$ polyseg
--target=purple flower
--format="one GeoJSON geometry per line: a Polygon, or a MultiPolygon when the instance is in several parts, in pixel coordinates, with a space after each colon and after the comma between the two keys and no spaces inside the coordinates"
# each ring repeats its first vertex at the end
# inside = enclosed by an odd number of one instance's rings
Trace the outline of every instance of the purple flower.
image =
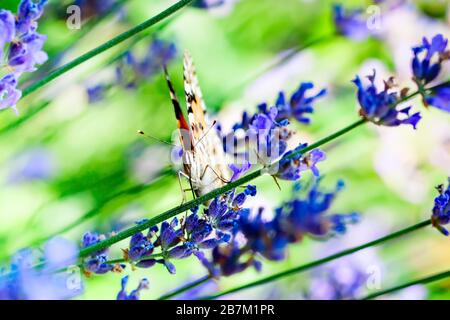
{"type": "Polygon", "coordinates": [[[23,0],[20,2],[17,16],[6,10],[0,10],[0,61],[6,60],[6,69],[9,73],[0,80],[0,109],[11,108],[15,110],[15,106],[21,96],[21,91],[16,89],[17,83],[17,78],[24,72],[31,72],[36,70],[36,65],[44,63],[47,59],[47,55],[42,49],[47,36],[45,36],[37,33],[37,21],[41,16],[47,0],[34,1],[30,0],[23,0]],[[5,53],[5,47],[9,50],[5,53]]]}
{"type": "Polygon", "coordinates": [[[88,100],[91,104],[98,102],[104,99],[105,95],[106,86],[102,85],[103,84],[100,84],[90,87],[87,88],[88,100]]]}
{"type": "Polygon", "coordinates": [[[20,74],[24,72],[32,72],[36,70],[36,65],[40,65],[47,61],[48,57],[46,53],[42,49],[47,37],[43,35],[36,33],[32,33],[23,36],[20,42],[14,43],[11,44],[8,56],[8,64],[13,68],[14,72],[20,74]]]}
{"type": "Polygon", "coordinates": [[[4,273],[0,272],[0,300],[54,300],[69,299],[82,293],[83,287],[79,273],[63,272],[56,273],[55,271],[71,266],[77,260],[78,252],[76,245],[69,241],[60,237],[56,237],[49,240],[44,247],[42,260],[37,252],[30,249],[23,249],[14,255],[8,268],[4,269],[4,273]],[[34,268],[38,264],[43,266],[40,268],[34,268]]]}
{"type": "Polygon", "coordinates": [[[277,165],[278,166],[278,170],[275,176],[281,178],[279,179],[294,181],[299,179],[302,171],[311,170],[316,177],[319,177],[319,172],[316,166],[318,162],[324,161],[326,159],[326,155],[323,151],[319,149],[315,149],[304,156],[300,151],[305,148],[308,144],[301,144],[295,149],[286,153],[277,165]],[[296,155],[292,156],[295,151],[296,155]]]}
{"type": "Polygon", "coordinates": [[[450,59],[450,51],[446,51],[448,41],[442,34],[438,34],[433,37],[431,41],[424,37],[422,45],[417,47],[413,48],[414,57],[412,61],[412,67],[414,78],[420,88],[437,78],[441,70],[441,65],[443,61],[450,59]]]}
{"type": "Polygon", "coordinates": [[[223,246],[218,246],[213,249],[212,256],[212,262],[209,266],[209,270],[210,274],[218,276],[219,274],[225,276],[229,276],[243,271],[254,264],[254,257],[247,258],[243,262],[241,258],[243,253],[245,253],[236,241],[232,241],[232,242],[223,246]],[[219,268],[216,271],[216,265],[219,268]]]}
{"type": "Polygon", "coordinates": [[[272,107],[267,114],[262,113],[256,114],[249,126],[249,130],[247,132],[246,141],[249,141],[250,148],[248,157],[250,157],[252,162],[268,166],[273,162],[279,158],[286,152],[288,139],[292,136],[292,132],[287,129],[288,121],[277,122],[276,119],[278,112],[277,107],[272,107]]]}
{"type": "Polygon", "coordinates": [[[369,86],[365,87],[358,75],[353,81],[358,88],[358,100],[361,107],[360,114],[366,119],[378,125],[391,126],[398,126],[404,124],[411,124],[415,130],[417,124],[420,120],[421,116],[419,112],[410,115],[410,111],[411,107],[407,107],[399,110],[395,109],[401,101],[397,92],[392,92],[393,82],[392,78],[385,82],[385,89],[379,92],[374,84],[376,75],[375,69],[373,75],[367,77],[370,82],[369,86]]]}
{"type": "Polygon", "coordinates": [[[175,44],[166,42],[156,38],[150,44],[146,55],[141,59],[137,58],[132,52],[128,52],[116,69],[117,82],[127,88],[134,88],[142,81],[147,79],[162,71],[162,66],[167,64],[176,57],[177,51],[175,44]]]}
{"type": "Polygon", "coordinates": [[[264,221],[262,217],[263,209],[260,209],[255,217],[252,217],[250,210],[240,215],[239,224],[240,230],[246,239],[246,245],[253,253],[257,253],[269,260],[278,261],[285,258],[286,250],[288,243],[287,237],[281,232],[280,233],[277,225],[278,221],[274,220],[270,221],[264,221]]]}
{"type": "Polygon", "coordinates": [[[44,7],[49,0],[40,0],[36,1],[30,0],[22,0],[19,5],[16,24],[16,30],[17,34],[22,35],[28,34],[34,32],[37,28],[37,20],[43,15],[44,7]]]}
{"type": "Polygon", "coordinates": [[[444,111],[450,112],[450,84],[446,85],[437,89],[431,94],[426,96],[425,99],[427,105],[430,105],[444,111]]]}
{"type": "Polygon", "coordinates": [[[334,23],[338,33],[342,35],[358,41],[363,40],[369,37],[371,33],[367,26],[366,19],[362,15],[362,10],[345,11],[344,7],[340,4],[336,4],[333,8],[334,19],[334,23]]]}
{"type": "Polygon", "coordinates": [[[214,229],[221,235],[225,232],[232,232],[237,226],[237,219],[242,212],[246,210],[243,207],[248,196],[256,196],[256,187],[249,184],[243,192],[235,194],[235,191],[223,196],[220,196],[214,199],[204,213],[208,218],[214,229]]]}
{"type": "MultiPolygon", "coordinates": [[[[301,83],[297,91],[294,92],[289,101],[286,100],[284,92],[280,92],[275,105],[278,109],[278,113],[276,119],[278,121],[294,118],[301,123],[308,124],[312,121],[306,116],[314,112],[313,104],[315,100],[325,95],[327,91],[323,89],[316,94],[311,96],[306,96],[308,91],[314,88],[314,86],[310,81],[305,83],[301,83]]],[[[259,107],[264,109],[264,104],[259,107]]]]}
{"type": "Polygon", "coordinates": [[[0,79],[0,110],[8,108],[12,108],[17,114],[16,105],[21,97],[22,92],[16,88],[17,86],[17,79],[15,75],[10,74],[0,79]]]}
{"type": "MultiPolygon", "coordinates": [[[[125,268],[125,264],[112,264],[108,262],[108,253],[109,249],[105,248],[95,252],[91,253],[91,255],[84,260],[83,267],[86,275],[90,276],[89,275],[93,273],[98,274],[104,274],[110,272],[121,272],[125,268]]],[[[81,248],[86,248],[98,243],[108,238],[102,234],[88,232],[83,235],[81,244],[81,248]]]]}
{"type": "Polygon", "coordinates": [[[444,185],[439,185],[437,188],[439,195],[435,198],[434,202],[434,206],[432,212],[432,216],[431,218],[433,226],[439,230],[443,234],[448,237],[449,232],[443,225],[450,223],[450,177],[449,182],[447,188],[445,189],[444,185]]]}
{"type": "Polygon", "coordinates": [[[15,18],[13,14],[9,11],[5,10],[1,9],[3,10],[0,10],[0,31],[1,29],[0,36],[0,61],[3,61],[3,50],[4,46],[12,41],[15,34],[15,18]]]}
{"type": "Polygon", "coordinates": [[[286,99],[284,92],[280,92],[275,105],[269,107],[267,103],[263,103],[258,106],[258,112],[251,116],[244,112],[241,121],[233,126],[233,132],[223,135],[219,126],[219,134],[222,138],[225,152],[231,155],[236,159],[242,160],[243,166],[240,168],[235,165],[229,166],[233,172],[232,182],[243,174],[242,173],[250,169],[250,164],[261,164],[268,168],[274,161],[279,159],[286,151],[287,147],[287,142],[294,133],[288,127],[290,119],[294,119],[303,124],[309,124],[310,122],[308,115],[314,112],[313,104],[316,100],[326,94],[325,88],[314,95],[308,95],[308,91],[315,87],[311,82],[300,83],[298,90],[293,93],[289,100],[286,99]],[[239,134],[239,130],[245,131],[243,137],[239,134]]]}
{"type": "Polygon", "coordinates": [[[245,173],[249,170],[251,169],[251,163],[248,161],[244,161],[243,165],[240,167],[234,164],[230,164],[229,167],[232,170],[233,174],[230,180],[231,181],[235,181],[238,179],[245,173]]]}
{"type": "MultiPolygon", "coordinates": [[[[343,215],[339,214],[327,215],[329,209],[336,196],[337,192],[341,190],[343,186],[343,182],[338,182],[335,192],[324,192],[319,190],[319,180],[311,188],[304,199],[295,197],[293,200],[286,203],[281,207],[277,209],[275,218],[278,222],[279,227],[286,236],[290,243],[297,241],[307,234],[315,236],[327,236],[334,233],[343,233],[345,230],[345,225],[349,223],[357,223],[357,214],[353,213],[343,215]]],[[[294,188],[299,189],[299,184],[294,188]]]]}
{"type": "Polygon", "coordinates": [[[154,247],[148,236],[144,236],[142,232],[138,232],[131,237],[129,249],[127,253],[127,257],[132,261],[136,261],[141,260],[147,256],[151,255],[153,251],[154,247]]]}
{"type": "Polygon", "coordinates": [[[140,281],[138,287],[134,290],[129,293],[129,295],[126,291],[126,287],[130,276],[126,276],[122,278],[121,283],[121,289],[119,292],[117,296],[117,300],[139,300],[141,291],[149,288],[149,281],[145,278],[140,281]]]}

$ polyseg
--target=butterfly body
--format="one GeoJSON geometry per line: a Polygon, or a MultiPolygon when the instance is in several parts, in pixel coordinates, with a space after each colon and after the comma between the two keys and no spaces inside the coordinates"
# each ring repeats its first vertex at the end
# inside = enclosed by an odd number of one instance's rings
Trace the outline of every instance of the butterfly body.
{"type": "Polygon", "coordinates": [[[166,76],[178,124],[179,132],[179,136],[183,152],[182,158],[183,162],[183,173],[189,180],[194,193],[198,196],[203,195],[211,191],[224,185],[231,177],[230,169],[226,166],[226,158],[222,142],[213,126],[208,119],[205,105],[199,85],[192,59],[186,51],[184,57],[184,85],[187,108],[188,123],[184,117],[173,86],[166,70],[166,76]]]}

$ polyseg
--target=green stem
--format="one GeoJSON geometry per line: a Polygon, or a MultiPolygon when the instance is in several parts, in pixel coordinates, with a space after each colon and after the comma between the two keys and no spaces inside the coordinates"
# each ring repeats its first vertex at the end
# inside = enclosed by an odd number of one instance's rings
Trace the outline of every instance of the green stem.
{"type": "Polygon", "coordinates": [[[42,79],[25,88],[22,97],[25,97],[65,73],[79,65],[96,56],[121,43],[139,33],[145,30],[173,14],[187,5],[194,0],[181,0],[172,6],[141,24],[125,32],[94,49],[82,55],[68,63],[54,70],[42,79]]]}
{"type": "Polygon", "coordinates": [[[412,286],[422,284],[426,284],[444,279],[445,278],[450,277],[450,270],[448,270],[443,272],[419,279],[415,280],[396,286],[377,292],[370,294],[363,298],[361,299],[364,300],[370,300],[380,296],[398,291],[412,286]]]}
{"type": "Polygon", "coordinates": [[[115,13],[119,11],[128,0],[119,0],[111,7],[109,11],[104,14],[95,16],[86,22],[82,25],[80,30],[75,33],[75,37],[71,41],[62,51],[53,56],[44,64],[40,67],[38,71],[25,78],[25,82],[29,82],[33,81],[42,74],[57,65],[62,57],[68,52],[72,50],[79,41],[81,39],[95,27],[115,13]]]}
{"type": "Polygon", "coordinates": [[[211,276],[208,275],[185,285],[173,291],[163,295],[158,298],[158,300],[167,300],[172,298],[180,294],[190,290],[196,287],[197,287],[211,279],[211,276]]]}
{"type": "Polygon", "coordinates": [[[34,241],[32,245],[36,246],[57,235],[60,235],[66,233],[76,227],[94,217],[107,205],[112,201],[118,198],[129,195],[134,195],[138,196],[149,189],[162,182],[172,171],[169,167],[160,172],[157,178],[145,185],[137,185],[124,190],[119,191],[115,193],[106,199],[77,219],[71,223],[48,236],[42,237],[34,241]]]}
{"type": "MultiPolygon", "coordinates": [[[[124,258],[117,258],[119,259],[109,260],[104,263],[106,264],[113,265],[121,263],[130,262],[124,258]]],[[[148,256],[143,259],[137,261],[133,261],[133,263],[138,263],[142,261],[148,260],[161,257],[164,254],[160,253],[156,253],[148,256]]],[[[73,266],[69,266],[58,270],[54,270],[53,272],[65,272],[71,268],[73,266]]],[[[44,264],[46,263],[41,263],[33,267],[38,269],[46,265],[44,264]]],[[[83,268],[83,263],[81,263],[76,266],[79,268],[83,268]]],[[[14,274],[14,272],[7,274],[9,275],[14,274]]],[[[0,274],[0,278],[1,280],[1,276],[0,274]]],[[[49,271],[52,272],[52,270],[49,271]]]]}
{"type": "Polygon", "coordinates": [[[283,271],[249,283],[209,296],[200,298],[210,300],[232,293],[265,284],[291,275],[300,273],[332,261],[359,251],[394,239],[425,227],[431,225],[431,221],[430,219],[409,227],[380,238],[362,245],[347,249],[340,252],[318,260],[283,271]]]}
{"type": "Polygon", "coordinates": [[[3,134],[13,129],[17,129],[23,125],[24,123],[35,115],[39,113],[46,108],[51,104],[51,101],[47,100],[41,102],[34,106],[29,109],[26,114],[18,118],[0,129],[0,134],[3,134]]]}
{"type": "MultiPolygon", "coordinates": [[[[108,247],[137,233],[147,229],[179,214],[215,198],[220,195],[232,190],[253,180],[259,177],[265,173],[266,169],[259,169],[235,181],[229,183],[220,188],[214,190],[209,193],[196,198],[175,208],[173,208],[155,217],[150,219],[146,222],[135,226],[125,230],[105,240],[80,251],[80,257],[84,257],[94,252],[108,247]]],[[[286,159],[290,159],[308,152],[360,126],[366,122],[366,120],[361,119],[329,136],[300,150],[291,153],[286,159]]],[[[275,165],[279,162],[276,162],[271,165],[275,165]]]]}

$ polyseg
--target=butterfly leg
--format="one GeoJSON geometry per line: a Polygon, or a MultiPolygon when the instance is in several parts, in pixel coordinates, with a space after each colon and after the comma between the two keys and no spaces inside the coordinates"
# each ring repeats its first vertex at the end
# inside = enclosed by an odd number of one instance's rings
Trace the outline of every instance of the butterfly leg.
{"type": "Polygon", "coordinates": [[[208,164],[205,168],[201,176],[201,179],[203,179],[205,175],[208,168],[215,174],[217,178],[221,180],[221,181],[225,183],[229,183],[232,181],[228,180],[227,180],[222,177],[208,164]]]}
{"type": "Polygon", "coordinates": [[[182,196],[182,201],[180,205],[180,206],[184,204],[185,203],[187,199],[186,198],[186,192],[194,190],[192,188],[184,189],[182,185],[182,178],[186,178],[190,181],[191,181],[189,177],[183,172],[182,171],[178,171],[178,180],[182,196]]]}

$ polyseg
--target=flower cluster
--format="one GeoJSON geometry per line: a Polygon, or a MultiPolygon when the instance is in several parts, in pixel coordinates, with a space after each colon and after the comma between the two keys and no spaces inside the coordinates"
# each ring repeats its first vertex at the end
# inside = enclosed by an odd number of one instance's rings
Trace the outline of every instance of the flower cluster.
{"type": "Polygon", "coordinates": [[[411,124],[414,129],[421,118],[420,112],[410,114],[411,107],[406,107],[402,109],[397,109],[397,107],[402,101],[405,90],[402,90],[401,94],[392,90],[394,86],[394,81],[392,77],[387,81],[384,82],[384,90],[380,91],[377,88],[375,84],[376,73],[374,69],[373,75],[367,77],[370,82],[368,86],[365,86],[358,75],[352,82],[357,86],[358,90],[357,95],[359,103],[361,107],[360,112],[361,116],[367,120],[379,125],[390,126],[398,126],[404,124],[411,124]]]}
{"type": "Polygon", "coordinates": [[[4,74],[0,79],[0,109],[11,108],[16,111],[15,107],[21,96],[21,92],[17,87],[18,79],[24,72],[32,72],[36,70],[36,66],[45,62],[48,58],[46,53],[42,49],[47,36],[37,33],[37,21],[43,13],[47,0],[31,1],[33,0],[22,0],[19,5],[17,16],[8,10],[0,9],[0,75],[4,74]]]}
{"type": "MultiPolygon", "coordinates": [[[[86,275],[89,276],[92,274],[104,274],[110,272],[121,272],[125,267],[125,265],[117,263],[118,264],[109,263],[108,258],[108,248],[106,248],[101,250],[94,252],[88,257],[85,260],[83,264],[83,270],[86,275]]],[[[106,236],[102,234],[88,232],[83,235],[81,244],[81,248],[83,249],[98,243],[106,239],[106,236]]]]}
{"type": "Polygon", "coordinates": [[[413,78],[420,90],[423,96],[425,105],[430,105],[442,110],[450,112],[450,85],[448,82],[445,86],[440,87],[430,94],[427,94],[425,86],[430,83],[438,77],[442,69],[442,63],[445,61],[450,59],[450,50],[447,49],[448,41],[442,34],[438,34],[432,38],[431,41],[424,37],[422,45],[413,48],[413,52],[414,56],[412,62],[413,78]]]}
{"type": "Polygon", "coordinates": [[[446,190],[444,185],[439,185],[437,188],[439,195],[435,198],[434,202],[434,206],[432,212],[432,216],[431,218],[433,226],[439,230],[443,234],[447,237],[450,233],[443,225],[450,223],[450,177],[449,179],[449,183],[446,190]]]}
{"type": "MultiPolygon", "coordinates": [[[[307,235],[323,238],[345,233],[348,224],[356,223],[360,217],[357,213],[343,214],[327,214],[338,191],[342,189],[342,183],[338,183],[335,192],[323,192],[319,190],[319,179],[309,190],[307,195],[304,199],[296,196],[291,200],[275,210],[275,216],[269,220],[263,218],[263,209],[259,209],[254,215],[249,209],[241,212],[236,229],[234,227],[231,242],[215,247],[212,253],[212,261],[207,265],[212,275],[223,275],[228,276],[242,271],[253,265],[259,271],[262,265],[257,257],[263,257],[269,260],[279,261],[285,259],[288,245],[301,241],[307,235]]],[[[296,184],[295,191],[300,191],[300,187],[296,184]]]]}
{"type": "MultiPolygon", "coordinates": [[[[410,114],[411,107],[407,107],[400,109],[396,107],[407,98],[408,88],[401,89],[400,93],[394,90],[394,79],[392,78],[384,82],[384,89],[379,91],[375,84],[375,80],[376,74],[374,69],[374,74],[367,77],[370,82],[366,87],[358,75],[352,82],[358,87],[358,100],[361,107],[360,113],[363,118],[378,125],[391,126],[398,126],[404,124],[411,124],[414,129],[421,118],[420,112],[410,114]]],[[[437,78],[442,68],[443,61],[450,59],[450,52],[447,48],[448,40],[439,33],[430,40],[423,38],[423,45],[413,48],[414,57],[412,61],[412,67],[413,79],[419,88],[418,92],[422,95],[425,106],[430,105],[445,111],[450,111],[450,83],[446,82],[439,86],[430,89],[425,86],[437,78]]]]}
{"type": "MultiPolygon", "coordinates": [[[[160,228],[154,227],[150,228],[145,236],[141,231],[133,236],[130,241],[129,248],[124,250],[124,254],[125,260],[129,262],[135,267],[144,268],[148,268],[158,264],[164,265],[171,274],[176,273],[176,268],[172,261],[186,258],[193,255],[203,263],[207,262],[203,250],[213,249],[219,245],[230,240],[232,231],[236,228],[240,215],[248,209],[243,208],[246,198],[257,195],[255,186],[247,186],[243,192],[237,193],[233,191],[214,199],[203,211],[203,215],[199,216],[199,208],[192,209],[189,215],[182,219],[175,218],[168,222],[166,221],[161,224],[160,228]],[[159,253],[154,254],[154,249],[159,249],[159,253]]],[[[136,223],[142,224],[145,220],[136,223]]]]}
{"type": "Polygon", "coordinates": [[[246,112],[243,113],[242,120],[234,125],[231,132],[227,134],[223,134],[219,126],[219,134],[222,138],[224,151],[244,163],[241,168],[231,167],[234,173],[234,177],[249,169],[251,164],[260,164],[269,169],[270,173],[279,178],[287,180],[297,180],[300,176],[300,172],[311,168],[314,173],[318,174],[316,163],[325,159],[325,154],[319,150],[314,150],[310,154],[302,155],[298,151],[307,145],[302,143],[293,151],[287,151],[288,141],[294,133],[289,127],[289,120],[293,119],[304,124],[311,123],[308,115],[314,112],[313,104],[315,100],[325,95],[327,90],[323,89],[317,93],[309,96],[308,92],[314,87],[312,83],[301,83],[298,89],[287,100],[284,92],[280,92],[274,105],[269,107],[267,103],[263,103],[258,106],[258,112],[251,116],[246,112]],[[281,159],[280,164],[272,165],[277,159],[281,159]],[[295,151],[295,156],[291,155],[295,151]]]}
{"type": "Polygon", "coordinates": [[[78,250],[75,244],[65,239],[57,237],[49,240],[44,246],[43,255],[32,249],[24,249],[18,252],[14,255],[8,268],[0,269],[0,300],[35,300],[39,299],[52,300],[69,299],[81,294],[83,290],[83,286],[80,275],[75,268],[72,272],[56,272],[75,264],[78,254],[78,250]],[[39,264],[39,268],[35,267],[39,264]]]}
{"type": "Polygon", "coordinates": [[[155,38],[148,47],[146,54],[142,57],[138,57],[135,53],[128,51],[116,66],[116,78],[112,83],[106,84],[106,83],[94,85],[87,88],[88,97],[91,103],[98,102],[104,98],[108,89],[115,85],[121,86],[127,89],[134,89],[138,87],[138,85],[151,78],[162,70],[162,66],[167,64],[175,58],[177,54],[177,50],[175,44],[166,42],[157,38],[155,38]]]}

